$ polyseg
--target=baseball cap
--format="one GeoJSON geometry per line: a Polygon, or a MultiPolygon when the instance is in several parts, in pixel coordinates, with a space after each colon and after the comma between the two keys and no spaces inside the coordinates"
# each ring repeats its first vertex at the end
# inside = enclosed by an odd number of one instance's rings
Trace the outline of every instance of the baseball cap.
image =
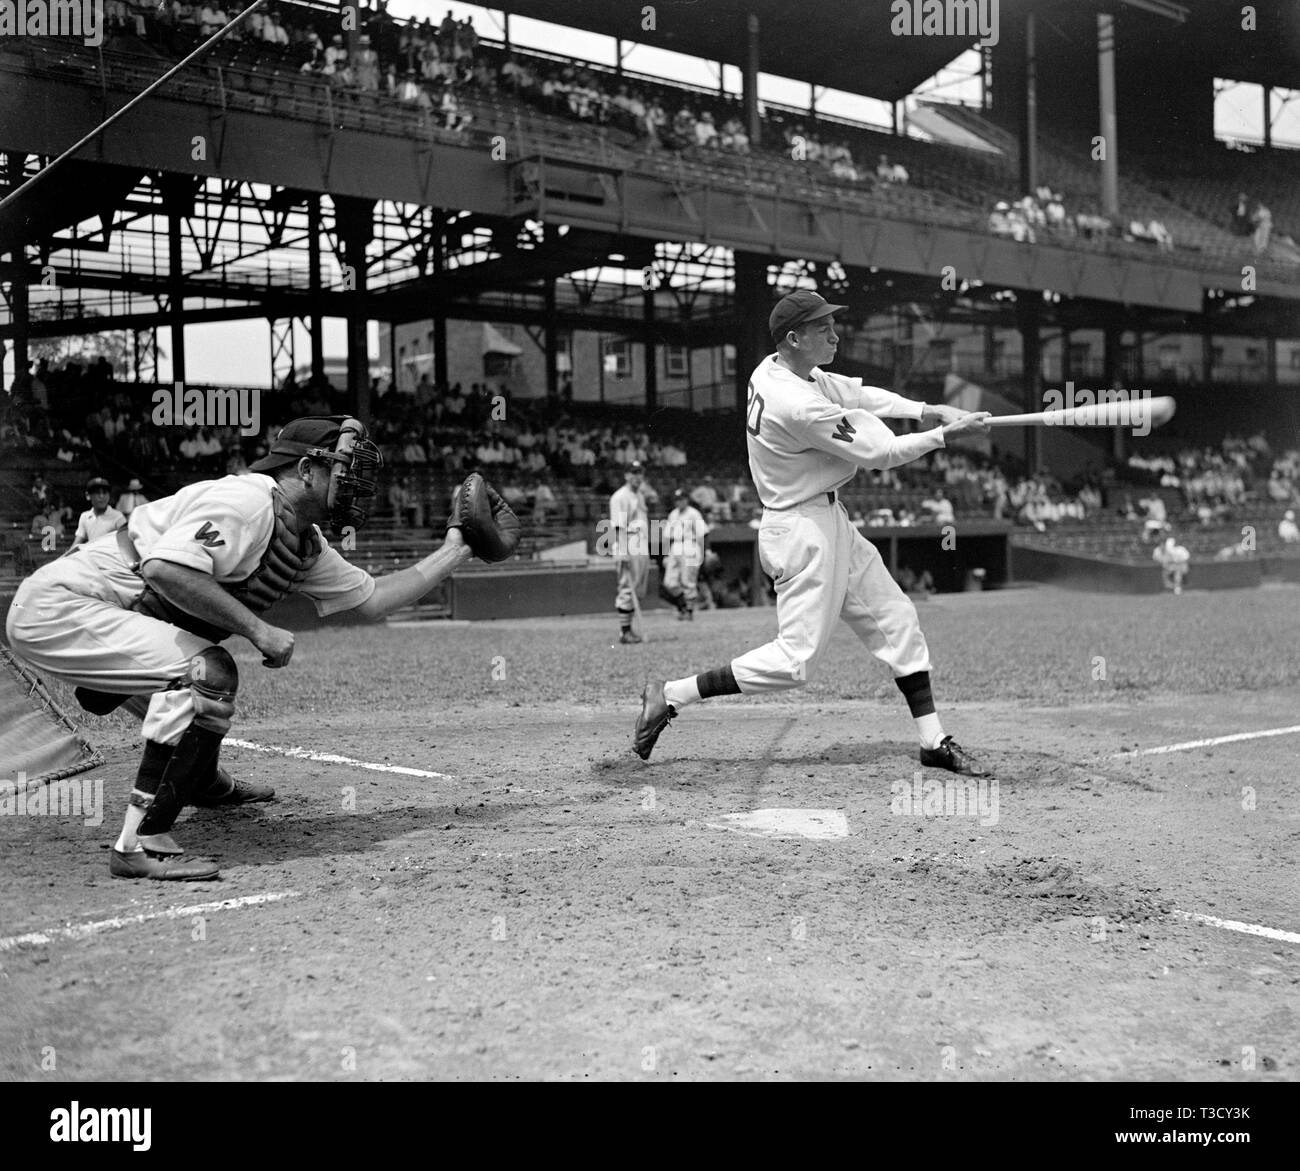
{"type": "Polygon", "coordinates": [[[303,417],[289,422],[282,428],[272,445],[268,454],[250,465],[249,470],[256,472],[267,472],[284,465],[293,463],[319,449],[332,453],[337,444],[341,430],[339,419],[327,417],[303,417]]]}
{"type": "Polygon", "coordinates": [[[644,467],[641,461],[634,461],[627,465],[627,472],[640,473],[644,471],[644,467]]]}
{"type": "Polygon", "coordinates": [[[783,297],[772,310],[769,319],[769,330],[774,341],[784,337],[786,333],[803,325],[848,308],[848,306],[828,303],[820,294],[807,290],[799,290],[783,297]]]}
{"type": "Polygon", "coordinates": [[[94,477],[87,482],[86,489],[87,492],[92,492],[98,489],[111,491],[111,485],[107,479],[100,477],[94,477]]]}

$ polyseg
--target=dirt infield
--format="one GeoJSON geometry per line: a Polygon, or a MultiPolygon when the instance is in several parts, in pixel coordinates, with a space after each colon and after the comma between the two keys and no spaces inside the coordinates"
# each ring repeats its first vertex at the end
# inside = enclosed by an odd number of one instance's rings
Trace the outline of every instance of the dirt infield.
{"type": "Polygon", "coordinates": [[[220,883],[151,885],[110,880],[106,865],[137,755],[125,716],[86,722],[105,755],[103,825],[65,816],[0,817],[0,982],[11,1010],[0,1016],[0,1079],[323,1079],[707,1079],[742,1078],[1294,1080],[1297,1066],[1300,943],[1211,926],[1191,914],[1298,932],[1296,734],[1134,757],[1122,752],[1297,724],[1300,665],[1268,650],[1296,645],[1298,591],[1117,600],[1035,590],[937,599],[922,612],[947,727],[996,767],[998,784],[938,809],[915,784],[915,741],[902,699],[845,632],[810,688],[768,700],[718,700],[690,710],[668,729],[650,763],[632,757],[629,738],[642,679],[707,667],[770,636],[771,611],[705,613],[691,626],[650,615],[645,647],[613,647],[609,619],[388,627],[364,650],[357,630],[305,635],[288,671],[266,672],[242,643],[234,647],[245,679],[234,737],[272,749],[301,748],[444,775],[420,777],[228,746],[231,770],[278,787],[277,802],[231,812],[188,811],[176,837],[224,866],[220,883]],[[839,838],[758,837],[727,817],[767,809],[819,810],[839,838]],[[1254,667],[1257,689],[1233,686],[1254,667]]]}

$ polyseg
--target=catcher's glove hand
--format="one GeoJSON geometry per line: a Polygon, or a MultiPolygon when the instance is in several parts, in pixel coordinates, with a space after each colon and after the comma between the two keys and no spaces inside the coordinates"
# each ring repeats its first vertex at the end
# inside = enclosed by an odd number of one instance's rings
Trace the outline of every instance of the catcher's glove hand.
{"type": "Polygon", "coordinates": [[[464,542],[478,558],[488,562],[499,562],[511,556],[518,544],[520,536],[520,522],[504,499],[477,473],[471,473],[454,493],[448,529],[459,528],[464,542]]]}

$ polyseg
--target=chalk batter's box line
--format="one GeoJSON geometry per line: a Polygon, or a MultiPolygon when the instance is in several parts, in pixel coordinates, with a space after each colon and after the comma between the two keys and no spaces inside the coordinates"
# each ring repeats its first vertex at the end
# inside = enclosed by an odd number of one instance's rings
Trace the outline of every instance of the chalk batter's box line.
{"type": "Polygon", "coordinates": [[[107,931],[155,920],[169,920],[206,915],[300,897],[300,892],[299,891],[270,892],[151,912],[144,912],[128,916],[117,916],[108,919],[0,938],[0,953],[25,946],[45,946],[61,940],[79,940],[107,931]]]}
{"type": "Polygon", "coordinates": [[[439,772],[358,760],[344,755],[311,751],[300,747],[285,747],[261,744],[241,739],[229,737],[223,740],[223,745],[248,750],[323,763],[345,765],[358,768],[420,778],[454,780],[451,775],[439,772]]]}
{"type": "Polygon", "coordinates": [[[1113,754],[1109,759],[1128,759],[1152,755],[1158,755],[1191,750],[1219,745],[1300,733],[1300,724],[1285,727],[1240,733],[1143,749],[1131,750],[1113,754]]]}

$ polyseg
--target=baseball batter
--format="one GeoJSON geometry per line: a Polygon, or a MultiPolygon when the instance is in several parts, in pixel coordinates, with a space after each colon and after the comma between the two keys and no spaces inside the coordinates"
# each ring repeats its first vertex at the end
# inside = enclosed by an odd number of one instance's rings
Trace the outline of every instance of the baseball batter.
{"type": "Polygon", "coordinates": [[[643,491],[644,471],[641,462],[632,462],[625,473],[625,484],[611,495],[609,505],[610,540],[617,576],[616,608],[620,624],[620,644],[640,644],[643,640],[632,628],[637,607],[636,599],[644,596],[649,571],[649,527],[647,507],[643,491]]]}
{"type": "Polygon", "coordinates": [[[932,698],[929,651],[912,603],[894,581],[875,547],[854,527],[836,495],[861,469],[892,468],[944,447],[949,435],[987,432],[987,412],[969,413],[945,406],[928,406],[820,369],[835,357],[838,341],[832,317],[842,308],[807,290],[784,296],[770,314],[769,325],[777,350],[761,362],[750,380],[746,424],[750,472],[764,509],[758,537],[761,566],[776,582],[778,633],[774,641],[704,673],[646,686],[635,732],[635,752],[647,760],[662,731],[684,706],[718,695],[760,692],[804,686],[826,649],[837,619],[843,619],[876,658],[888,666],[916,721],[922,764],[976,777],[988,776],[943,729],[932,698]],[[912,418],[932,428],[914,434],[896,436],[879,418],[912,418]]]}
{"type": "Polygon", "coordinates": [[[711,528],[682,488],[674,492],[674,506],[661,528],[661,538],[667,545],[660,594],[677,608],[679,620],[692,620],[698,597],[698,578],[706,550],[706,538],[711,528]]]}
{"type": "Polygon", "coordinates": [[[73,541],[74,546],[83,544],[98,537],[115,531],[126,523],[125,515],[109,505],[111,486],[106,479],[94,477],[87,484],[86,493],[92,507],[81,514],[73,541]]]}
{"type": "Polygon", "coordinates": [[[349,610],[373,621],[415,601],[485,546],[482,529],[511,514],[493,493],[487,521],[465,496],[478,477],[470,477],[457,495],[445,545],[412,567],[377,579],[347,561],[327,543],[320,526],[327,523],[337,536],[365,524],[381,460],[362,423],[343,416],[301,418],[285,425],[268,454],[244,474],[191,484],[175,494],[133,509],[127,528],[97,537],[36,571],[19,586],[5,629],[11,648],[38,669],[72,684],[83,708],[104,715],[132,697],[149,696],[143,722],[144,750],[122,827],[109,860],[114,877],[188,880],[218,877],[215,863],[188,859],[170,831],[184,805],[225,805],[270,799],[273,789],[234,781],[216,767],[221,743],[230,728],[239,681],[235,660],[219,643],[233,633],[241,634],[262,653],[264,667],[283,668],[293,656],[294,635],[265,621],[260,615],[287,594],[300,591],[312,599],[321,617],[349,610]]]}

